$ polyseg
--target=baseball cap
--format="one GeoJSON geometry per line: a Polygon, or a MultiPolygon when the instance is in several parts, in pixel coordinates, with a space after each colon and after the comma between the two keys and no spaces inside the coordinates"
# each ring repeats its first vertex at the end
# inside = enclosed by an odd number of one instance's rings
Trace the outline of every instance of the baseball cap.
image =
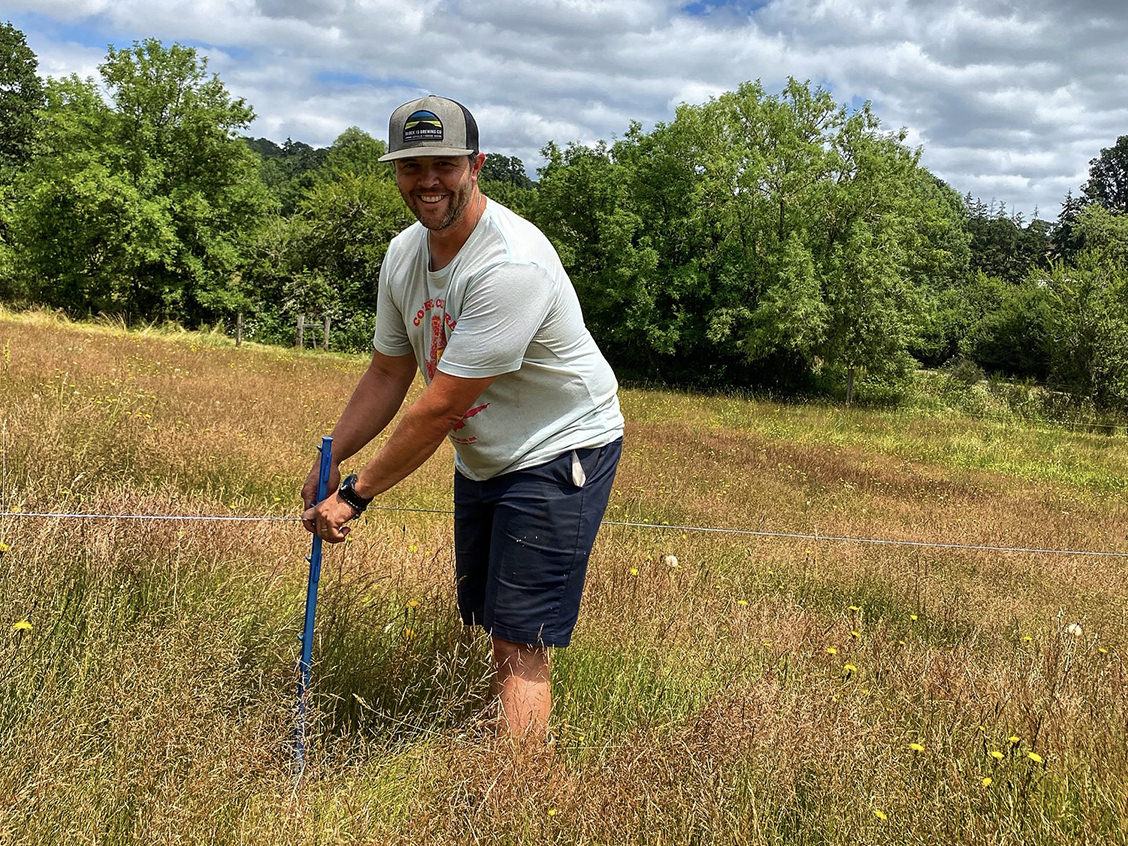
{"type": "Polygon", "coordinates": [[[389,151],[379,161],[389,161],[416,156],[463,156],[477,153],[479,144],[477,123],[465,106],[453,100],[432,94],[401,105],[393,113],[389,122],[389,151]]]}

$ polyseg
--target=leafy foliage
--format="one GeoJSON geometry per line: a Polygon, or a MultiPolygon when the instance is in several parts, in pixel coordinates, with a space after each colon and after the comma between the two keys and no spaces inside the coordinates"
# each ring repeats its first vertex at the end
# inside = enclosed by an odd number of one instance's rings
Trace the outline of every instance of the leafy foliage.
{"type": "MultiPolygon", "coordinates": [[[[905,133],[884,131],[869,105],[846,109],[821,88],[792,79],[776,94],[751,81],[704,103],[680,105],[673,119],[646,132],[637,122],[611,144],[547,143],[537,182],[518,157],[488,153],[479,181],[486,195],[534,221],[553,241],[577,288],[590,330],[623,376],[705,387],[835,391],[846,399],[894,397],[909,385],[917,363],[964,362],[969,372],[1045,381],[1079,399],[1113,407],[1128,406],[1126,305],[1128,135],[1092,160],[1087,182],[1067,197],[1054,224],[960,195],[920,166],[920,151],[905,146],[905,133]]],[[[368,348],[380,265],[390,238],[413,220],[398,194],[383,142],[351,126],[327,148],[239,135],[255,117],[250,104],[231,96],[191,48],[148,40],[108,51],[99,82],[71,77],[41,82],[22,32],[0,25],[0,299],[59,307],[73,314],[108,313],[129,321],[230,324],[242,313],[246,335],[261,341],[289,343],[299,314],[314,328],[331,319],[334,349],[368,348]]]]}

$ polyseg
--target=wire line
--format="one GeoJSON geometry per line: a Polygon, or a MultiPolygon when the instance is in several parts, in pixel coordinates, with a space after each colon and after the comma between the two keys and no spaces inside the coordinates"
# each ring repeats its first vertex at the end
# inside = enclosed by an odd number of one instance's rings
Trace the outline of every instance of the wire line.
{"type": "MultiPolygon", "coordinates": [[[[922,541],[785,532],[688,525],[673,525],[611,520],[603,520],[601,525],[618,527],[720,534],[813,541],[960,550],[1055,555],[1128,558],[1128,551],[1078,550],[972,544],[938,541],[922,541]]],[[[113,514],[86,512],[42,512],[2,511],[0,517],[58,519],[86,519],[219,522],[299,522],[300,517],[264,516],[113,514]]],[[[395,512],[452,515],[453,510],[394,506],[372,506],[371,510],[395,512]]]]}

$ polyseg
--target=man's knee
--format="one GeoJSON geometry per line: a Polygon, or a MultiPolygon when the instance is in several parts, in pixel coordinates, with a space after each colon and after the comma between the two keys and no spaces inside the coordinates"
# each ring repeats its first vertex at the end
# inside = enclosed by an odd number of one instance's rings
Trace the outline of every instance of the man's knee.
{"type": "Polygon", "coordinates": [[[491,638],[495,663],[498,671],[510,675],[517,675],[531,680],[542,678],[546,673],[549,661],[547,647],[513,642],[496,636],[491,638]]]}

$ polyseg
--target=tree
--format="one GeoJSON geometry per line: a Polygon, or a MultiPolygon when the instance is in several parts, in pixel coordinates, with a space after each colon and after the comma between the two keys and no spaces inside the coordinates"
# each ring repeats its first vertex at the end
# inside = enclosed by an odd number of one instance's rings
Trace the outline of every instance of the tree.
{"type": "Polygon", "coordinates": [[[34,53],[27,45],[24,34],[8,23],[0,24],[0,184],[8,184],[14,177],[15,173],[24,167],[31,157],[34,145],[36,124],[35,113],[44,103],[44,87],[37,74],[38,61],[34,53]]]}
{"type": "Polygon", "coordinates": [[[21,179],[23,199],[16,209],[22,267],[42,301],[76,311],[95,309],[121,313],[131,318],[170,319],[191,323],[209,322],[240,304],[229,295],[241,265],[243,248],[261,217],[270,207],[253,154],[234,134],[254,117],[252,109],[241,99],[232,99],[217,76],[206,74],[206,60],[197,58],[195,50],[177,45],[166,48],[152,38],[125,50],[110,49],[100,71],[112,105],[105,104],[93,82],[70,78],[49,83],[43,130],[43,150],[21,179]]]}
{"type": "Polygon", "coordinates": [[[1128,213],[1128,134],[1119,137],[1114,146],[1102,149],[1099,156],[1090,161],[1089,179],[1083,187],[1083,194],[1089,202],[1096,203],[1113,212],[1128,213]]]}

